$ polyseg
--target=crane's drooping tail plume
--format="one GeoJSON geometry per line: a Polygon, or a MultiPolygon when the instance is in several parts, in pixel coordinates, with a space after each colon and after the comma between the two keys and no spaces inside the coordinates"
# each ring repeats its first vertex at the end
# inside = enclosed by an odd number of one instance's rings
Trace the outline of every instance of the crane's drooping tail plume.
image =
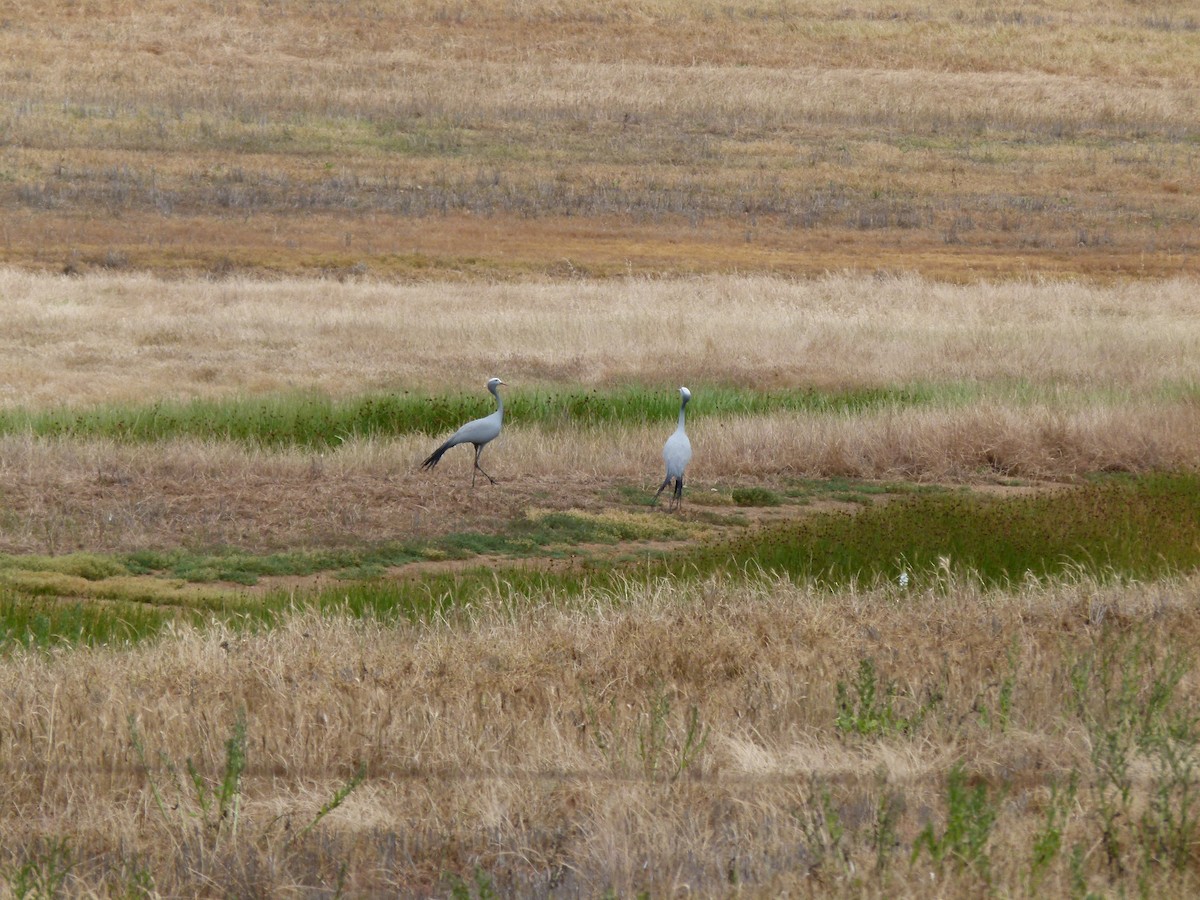
{"type": "Polygon", "coordinates": [[[479,466],[479,457],[485,445],[497,437],[501,430],[503,415],[503,401],[497,387],[506,384],[500,378],[494,377],[487,382],[487,389],[496,397],[497,409],[491,415],[468,422],[461,427],[445,442],[431,453],[421,465],[421,469],[433,469],[447,450],[460,444],[469,443],[474,446],[475,454],[471,486],[475,485],[475,469],[483,473],[493,485],[497,481],[479,466]]]}
{"type": "Polygon", "coordinates": [[[657,503],[658,498],[674,479],[675,484],[670,509],[676,509],[681,505],[685,469],[692,455],[691,445],[685,430],[685,412],[687,404],[691,398],[691,394],[687,387],[679,388],[681,404],[676,431],[666,440],[663,449],[663,456],[666,467],[666,478],[655,495],[654,502],[657,503]]]}

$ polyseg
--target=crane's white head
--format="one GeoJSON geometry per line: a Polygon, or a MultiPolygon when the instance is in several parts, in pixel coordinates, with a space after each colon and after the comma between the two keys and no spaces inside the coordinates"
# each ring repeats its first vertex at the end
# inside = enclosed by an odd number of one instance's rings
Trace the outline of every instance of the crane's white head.
{"type": "Polygon", "coordinates": [[[498,386],[507,384],[497,377],[493,377],[488,380],[486,387],[490,391],[495,393],[498,386]]]}
{"type": "Polygon", "coordinates": [[[683,405],[689,402],[691,398],[691,393],[687,387],[680,387],[679,391],[682,399],[683,405]]]}

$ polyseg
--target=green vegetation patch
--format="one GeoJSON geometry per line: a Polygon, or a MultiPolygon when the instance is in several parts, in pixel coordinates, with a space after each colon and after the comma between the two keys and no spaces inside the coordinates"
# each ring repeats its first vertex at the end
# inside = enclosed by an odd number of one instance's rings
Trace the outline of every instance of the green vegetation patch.
{"type": "Polygon", "coordinates": [[[1151,578],[1200,567],[1200,474],[1114,476],[1044,494],[1006,498],[948,491],[899,494],[886,503],[814,515],[695,549],[669,552],[649,549],[614,560],[582,553],[566,570],[489,563],[453,571],[424,571],[402,578],[379,578],[389,566],[419,559],[465,559],[473,555],[556,556],[585,544],[697,538],[706,534],[704,523],[633,511],[531,511],[498,535],[467,533],[447,536],[423,547],[396,546],[261,556],[238,553],[146,553],[123,556],[0,557],[0,646],[16,643],[44,646],[66,641],[87,643],[134,640],[155,634],[168,620],[221,621],[235,627],[265,627],[297,609],[313,608],[387,620],[416,620],[462,608],[486,593],[526,603],[531,596],[566,601],[587,587],[600,588],[633,578],[699,578],[721,572],[736,579],[758,570],[820,581],[835,589],[850,583],[896,582],[903,572],[910,590],[939,580],[950,570],[973,574],[990,586],[1085,571],[1099,578],[1151,578]],[[256,595],[194,582],[322,571],[333,571],[344,581],[316,590],[277,589],[256,595]]]}
{"type": "MultiPolygon", "coordinates": [[[[492,412],[495,403],[482,390],[446,395],[426,395],[403,391],[337,398],[313,392],[214,399],[160,400],[153,403],[29,409],[17,407],[0,410],[0,434],[29,433],[44,437],[105,438],[138,444],[183,437],[207,440],[228,440],[269,448],[292,446],[315,448],[335,447],[350,439],[417,433],[436,435],[451,432],[466,421],[492,412]]],[[[1024,404],[1062,398],[1062,391],[1018,381],[987,384],[951,382],[822,390],[808,389],[762,391],[745,388],[698,385],[690,409],[691,414],[722,418],[789,413],[843,416],[890,409],[957,407],[991,397],[1024,404]]],[[[504,396],[507,421],[553,429],[574,429],[612,425],[659,425],[673,421],[678,413],[678,397],[673,387],[624,386],[582,391],[512,390],[504,396]]],[[[1192,398],[1196,388],[1173,383],[1162,388],[1165,399],[1192,398]]],[[[1079,395],[1079,399],[1114,400],[1102,391],[1079,395]]]]}
{"type": "MultiPolygon", "coordinates": [[[[151,404],[111,404],[86,408],[0,409],[0,433],[30,433],[44,437],[105,438],[140,444],[181,437],[238,441],[257,446],[333,447],[351,438],[385,437],[411,433],[440,434],[453,431],[464,421],[487,414],[494,408],[491,399],[479,393],[430,396],[405,391],[337,399],[312,393],[155,402],[151,404]]],[[[980,388],[968,385],[913,385],[833,391],[802,390],[762,392],[745,389],[712,387],[699,389],[692,410],[708,416],[742,416],[781,412],[854,413],[875,409],[965,402],[977,396],[980,388]]],[[[647,424],[673,421],[679,410],[674,390],[632,386],[612,389],[568,392],[514,391],[504,399],[508,420],[550,428],[574,428],[616,424],[647,424]]]]}
{"type": "Polygon", "coordinates": [[[402,565],[425,558],[420,548],[412,544],[389,543],[375,546],[313,550],[298,550],[269,554],[254,554],[231,548],[209,551],[143,551],[119,557],[129,571],[136,574],[161,575],[199,583],[221,581],[247,585],[255,584],[261,577],[306,576],[325,571],[371,567],[377,570],[386,567],[402,565]]]}
{"type": "Polygon", "coordinates": [[[902,482],[879,482],[843,477],[836,477],[827,479],[794,479],[783,493],[788,498],[799,503],[809,503],[822,500],[867,504],[883,496],[945,492],[947,488],[937,485],[925,485],[902,482]]]}
{"type": "Polygon", "coordinates": [[[738,506],[750,507],[779,506],[782,502],[780,495],[774,491],[760,486],[736,488],[731,491],[732,502],[738,506]]]}
{"type": "Polygon", "coordinates": [[[176,610],[139,603],[105,603],[75,600],[59,602],[24,594],[9,587],[0,588],[0,648],[27,646],[46,648],[61,645],[69,646],[132,643],[157,635],[167,623],[179,617],[176,610]]]}
{"type": "Polygon", "coordinates": [[[526,518],[544,543],[581,543],[585,542],[614,543],[620,541],[656,541],[677,540],[699,536],[709,532],[703,525],[663,516],[659,514],[613,510],[596,513],[574,509],[564,512],[537,510],[527,510],[526,518]]]}
{"type": "Polygon", "coordinates": [[[0,576],[0,582],[30,596],[48,596],[58,598],[82,598],[110,600],[193,609],[225,610],[245,604],[233,592],[202,589],[176,581],[130,576],[118,576],[95,581],[51,571],[7,569],[0,576]]]}
{"type": "Polygon", "coordinates": [[[33,555],[19,556],[0,554],[0,579],[15,570],[25,570],[60,574],[89,581],[95,581],[129,573],[129,568],[116,558],[92,553],[76,553],[60,556],[33,555]]]}
{"type": "Polygon", "coordinates": [[[854,581],[895,580],[905,571],[914,584],[949,569],[974,573],[988,584],[1006,584],[1031,575],[1038,578],[1083,569],[1100,576],[1153,577],[1200,566],[1200,476],[1159,474],[1138,478],[1110,476],[1080,487],[1018,498],[983,496],[965,492],[913,494],[851,513],[825,513],[770,528],[689,554],[686,567],[706,572],[758,567],[803,578],[817,578],[838,586],[854,581]]]}

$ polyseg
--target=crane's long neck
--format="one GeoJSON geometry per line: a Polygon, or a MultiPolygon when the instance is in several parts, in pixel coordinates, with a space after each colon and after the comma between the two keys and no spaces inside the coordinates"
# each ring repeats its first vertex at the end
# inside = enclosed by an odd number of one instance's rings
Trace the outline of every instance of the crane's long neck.
{"type": "Polygon", "coordinates": [[[687,402],[686,400],[682,401],[678,419],[677,431],[682,432],[685,430],[685,413],[687,402]]]}
{"type": "Polygon", "coordinates": [[[497,408],[496,413],[501,419],[503,416],[503,400],[497,388],[493,388],[491,391],[496,398],[497,402],[497,408]]]}

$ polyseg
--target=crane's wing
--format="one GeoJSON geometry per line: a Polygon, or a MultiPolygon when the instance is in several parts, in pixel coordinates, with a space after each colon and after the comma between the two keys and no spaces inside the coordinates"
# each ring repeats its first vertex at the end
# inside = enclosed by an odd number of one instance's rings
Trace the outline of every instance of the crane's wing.
{"type": "Polygon", "coordinates": [[[500,432],[501,424],[501,416],[499,411],[486,417],[474,420],[463,425],[448,439],[433,452],[422,464],[422,468],[431,468],[435,466],[446,451],[453,447],[463,443],[472,443],[478,446],[482,446],[497,437],[500,432]]]}
{"type": "Polygon", "coordinates": [[[447,443],[452,446],[462,443],[485,444],[496,438],[499,434],[501,429],[501,418],[496,412],[488,416],[468,422],[458,429],[447,443]]]}

